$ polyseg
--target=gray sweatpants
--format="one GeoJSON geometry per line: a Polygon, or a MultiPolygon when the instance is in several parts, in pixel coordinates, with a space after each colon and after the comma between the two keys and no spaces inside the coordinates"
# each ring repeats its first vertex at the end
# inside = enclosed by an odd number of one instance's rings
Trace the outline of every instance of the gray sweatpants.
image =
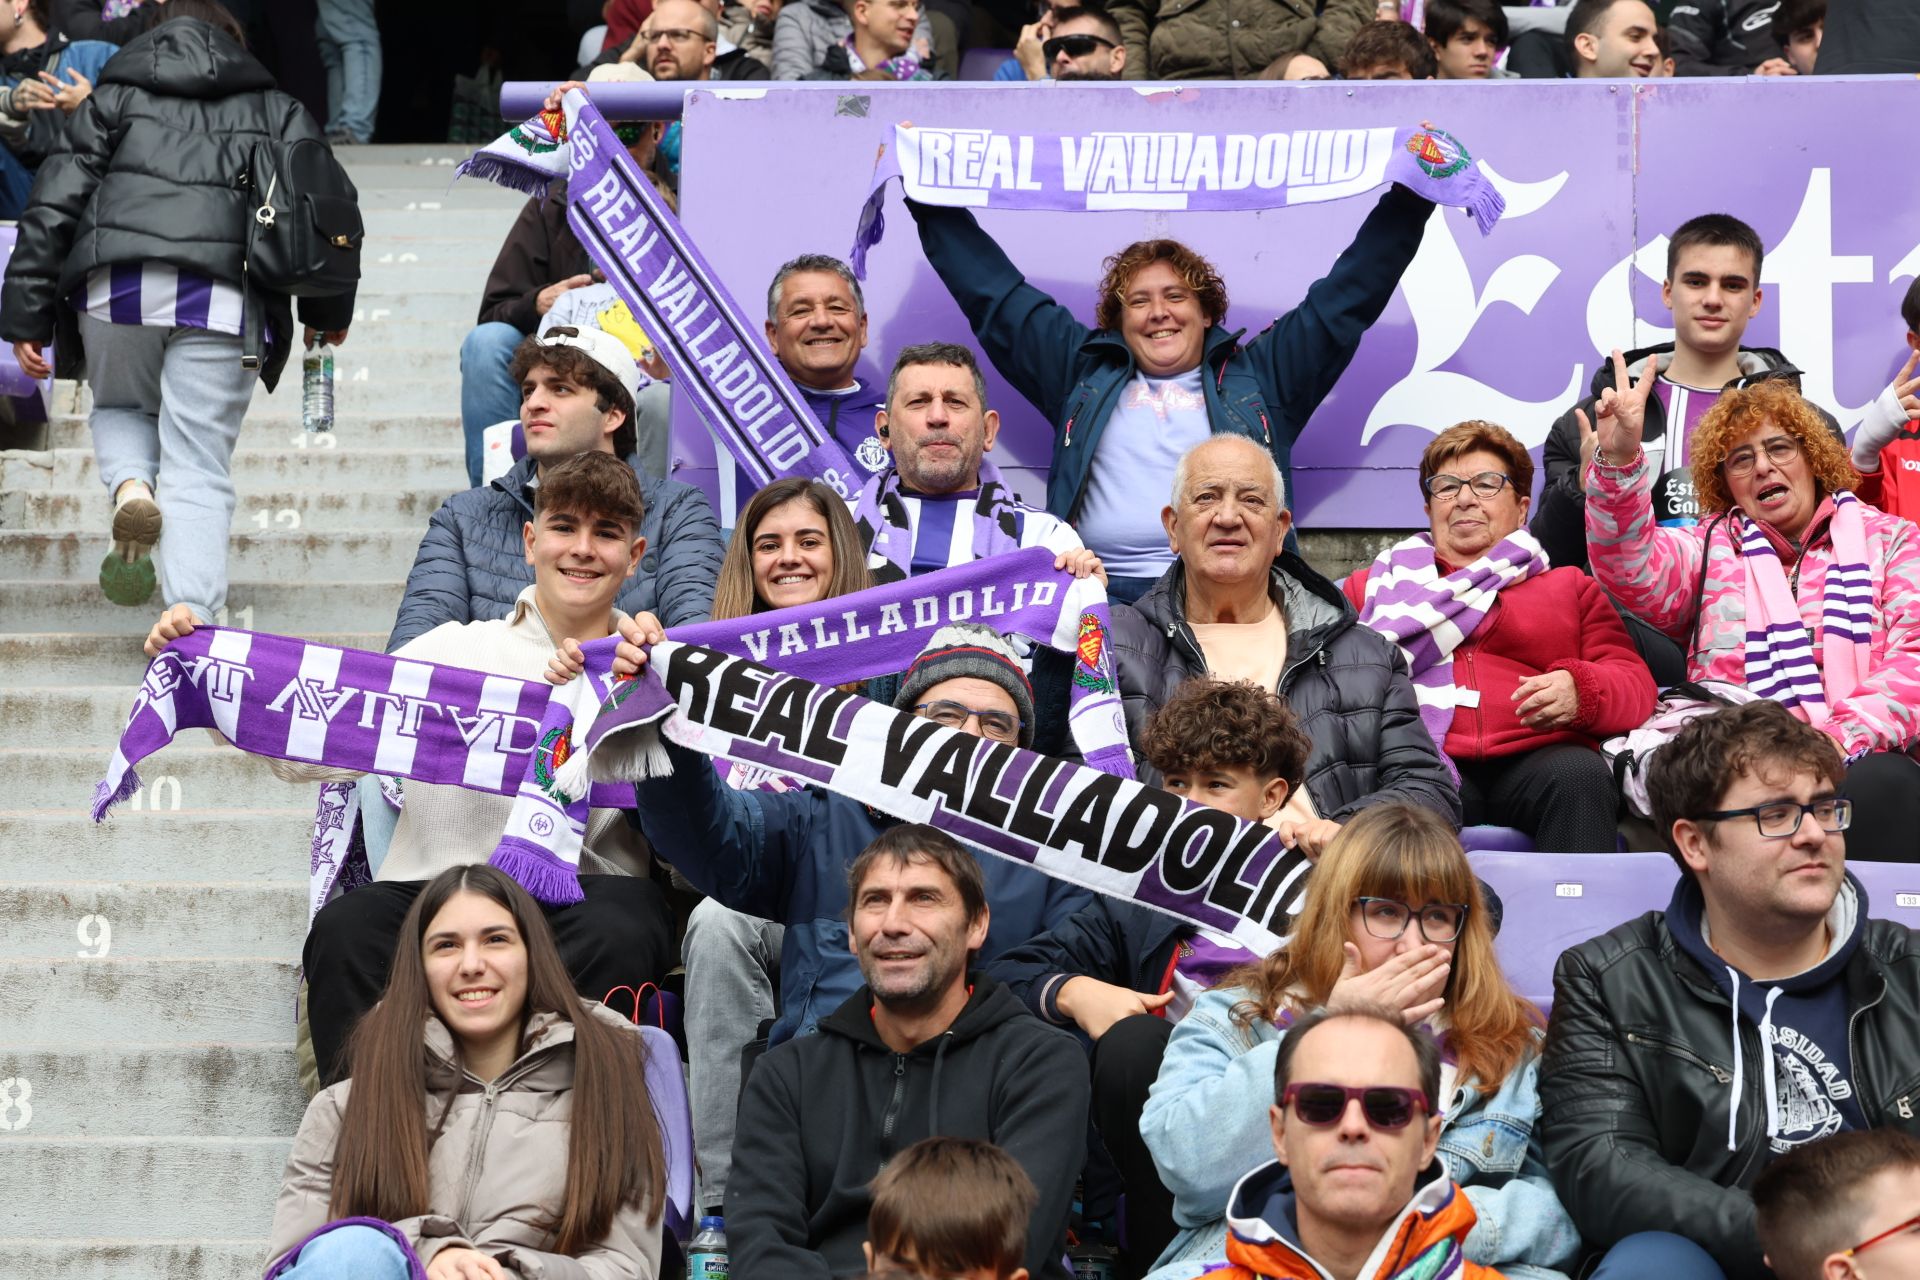
{"type": "Polygon", "coordinates": [[[690,916],[681,950],[685,968],[686,1028],[689,1053],[690,1100],[699,1168],[698,1204],[702,1208],[724,1204],[741,1087],[741,1052],[755,1038],[760,1022],[774,1017],[773,974],[777,971],[784,932],[783,926],[731,910],[708,898],[697,904],[690,916]]]}
{"type": "Polygon", "coordinates": [[[111,498],[125,480],[140,479],[153,488],[162,516],[162,534],[153,556],[163,607],[186,603],[202,621],[211,622],[226,602],[228,538],[236,499],[229,465],[258,373],[241,368],[242,338],[194,328],[120,325],[81,315],[80,323],[93,399],[91,425],[98,470],[111,498]]]}

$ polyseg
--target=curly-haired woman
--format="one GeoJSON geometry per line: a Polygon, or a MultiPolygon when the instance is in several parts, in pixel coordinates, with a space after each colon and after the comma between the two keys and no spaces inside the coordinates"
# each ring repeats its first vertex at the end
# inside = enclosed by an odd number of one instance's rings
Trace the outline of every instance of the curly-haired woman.
{"type": "Polygon", "coordinates": [[[1614,356],[1617,385],[1596,405],[1596,446],[1587,476],[1586,526],[1593,573],[1624,607],[1684,643],[1690,678],[1731,681],[1778,701],[1837,741],[1849,764],[1844,791],[1854,804],[1855,854],[1885,860],[1920,860],[1920,766],[1906,752],[1920,737],[1920,528],[1860,502],[1851,491],[1859,480],[1846,451],[1810,403],[1782,381],[1727,391],[1695,428],[1691,466],[1702,523],[1686,528],[1660,527],[1653,518],[1650,469],[1639,446],[1650,379],[1630,386],[1618,352],[1614,356]]]}

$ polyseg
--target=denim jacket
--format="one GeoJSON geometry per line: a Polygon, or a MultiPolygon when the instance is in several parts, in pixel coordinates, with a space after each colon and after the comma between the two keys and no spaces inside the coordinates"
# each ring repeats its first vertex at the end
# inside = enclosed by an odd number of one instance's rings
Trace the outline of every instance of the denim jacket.
{"type": "MultiPolygon", "coordinates": [[[[1225,1255],[1225,1212],[1229,1195],[1240,1176],[1273,1158],[1269,1115],[1280,1031],[1264,1020],[1245,1030],[1232,1022],[1232,1008],[1252,995],[1245,987],[1205,992],[1173,1031],[1141,1119],[1141,1133],[1174,1200],[1174,1218],[1180,1230],[1148,1280],[1185,1280],[1219,1264],[1225,1255]]],[[[1510,1280],[1563,1280],[1581,1250],[1577,1231],[1550,1184],[1537,1128],[1539,1055],[1535,1052],[1490,1095],[1463,1079],[1446,1102],[1439,1152],[1479,1215],[1464,1247],[1469,1260],[1496,1268],[1510,1280]]]]}

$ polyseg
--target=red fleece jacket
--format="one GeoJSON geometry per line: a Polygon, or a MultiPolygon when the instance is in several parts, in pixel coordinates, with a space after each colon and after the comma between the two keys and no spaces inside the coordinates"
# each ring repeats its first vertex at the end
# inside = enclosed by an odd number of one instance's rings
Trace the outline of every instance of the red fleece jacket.
{"type": "MultiPolygon", "coordinates": [[[[1609,599],[1595,581],[1574,567],[1553,569],[1501,591],[1481,625],[1454,652],[1453,678],[1457,686],[1479,691],[1479,706],[1457,706],[1443,749],[1456,760],[1476,760],[1513,755],[1561,742],[1593,744],[1641,725],[1651,713],[1656,695],[1655,683],[1609,599]],[[1529,727],[1516,717],[1513,693],[1524,679],[1556,670],[1571,672],[1579,694],[1579,714],[1570,728],[1543,732],[1529,727]]],[[[1342,582],[1342,591],[1358,608],[1363,608],[1368,569],[1362,568],[1342,582]]],[[[1437,562],[1443,574],[1456,568],[1443,560],[1437,562]]]]}

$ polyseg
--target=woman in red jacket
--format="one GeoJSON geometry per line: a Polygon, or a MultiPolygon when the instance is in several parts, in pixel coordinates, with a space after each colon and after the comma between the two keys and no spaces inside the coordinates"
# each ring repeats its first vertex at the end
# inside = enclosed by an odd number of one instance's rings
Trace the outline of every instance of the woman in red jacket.
{"type": "Polygon", "coordinates": [[[1470,420],[1439,433],[1422,456],[1419,479],[1431,530],[1395,545],[1343,584],[1365,623],[1394,641],[1407,659],[1426,726],[1457,768],[1466,823],[1519,827],[1545,852],[1610,852],[1616,845],[1617,791],[1598,741],[1640,725],[1651,712],[1656,692],[1652,677],[1605,592],[1578,568],[1551,569],[1539,543],[1526,531],[1534,464],[1525,449],[1504,427],[1470,420]]]}

